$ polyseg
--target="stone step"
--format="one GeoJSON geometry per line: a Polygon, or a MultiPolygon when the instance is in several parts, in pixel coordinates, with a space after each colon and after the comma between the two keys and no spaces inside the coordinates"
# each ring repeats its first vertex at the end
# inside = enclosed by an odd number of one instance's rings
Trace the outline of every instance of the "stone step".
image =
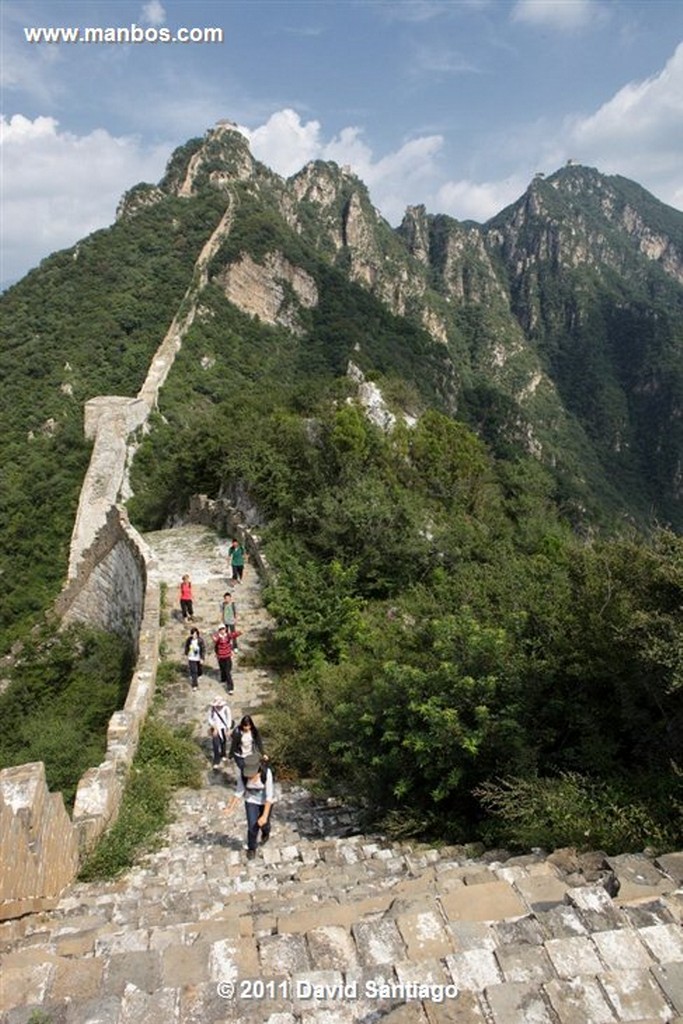
{"type": "MultiPolygon", "coordinates": [[[[315,799],[301,786],[282,783],[270,842],[246,862],[244,814],[227,818],[223,812],[235,781],[231,765],[216,773],[207,768],[200,791],[181,790],[174,799],[174,818],[157,848],[117,881],[72,885],[52,910],[0,924],[0,1021],[4,1024],[206,1024],[228,1021],[249,1024],[470,1024],[601,1024],[605,1022],[674,1022],[683,1016],[683,856],[582,858],[568,850],[546,859],[537,853],[515,858],[496,850],[477,858],[469,847],[432,847],[360,833],[358,815],[337,802],[315,799]]],[[[225,582],[223,561],[205,530],[185,527],[149,540],[159,548],[159,577],[171,586],[189,566],[195,583],[197,620],[205,635],[212,628],[225,582]]],[[[169,651],[181,670],[165,692],[162,713],[170,723],[189,722],[206,754],[206,710],[218,686],[211,658],[198,693],[190,692],[180,651],[188,627],[169,614],[165,632],[169,651]]],[[[266,673],[238,655],[232,713],[257,712],[270,683],[266,673]]],[[[238,594],[245,632],[244,652],[269,625],[254,575],[249,571],[238,594]]]]}

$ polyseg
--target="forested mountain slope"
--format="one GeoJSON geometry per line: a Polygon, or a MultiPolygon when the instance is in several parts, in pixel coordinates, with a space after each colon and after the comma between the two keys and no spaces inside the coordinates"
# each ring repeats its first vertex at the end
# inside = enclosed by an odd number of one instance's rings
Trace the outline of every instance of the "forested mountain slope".
{"type": "Polygon", "coordinates": [[[415,206],[395,231],[378,215],[361,180],[333,164],[311,163],[287,182],[255,161],[240,133],[225,123],[176,151],[159,186],[138,185],[123,198],[116,225],[49,259],[3,297],[3,514],[0,524],[0,558],[9,610],[5,644],[58,587],[86,450],[78,434],[83,400],[106,391],[133,395],[191,280],[196,257],[230,201],[232,227],[211,261],[194,317],[133,464],[130,516],[146,529],[183,515],[190,494],[228,495],[260,526],[279,575],[268,596],[279,623],[274,652],[283,670],[279,706],[273,711],[282,762],[352,790],[410,830],[434,829],[447,811],[449,830],[531,843],[530,822],[561,840],[562,820],[594,830],[606,800],[616,809],[604,843],[675,842],[680,822],[680,785],[683,558],[682,544],[683,218],[630,182],[576,166],[533,181],[523,198],[485,225],[463,224],[415,206]],[[539,810],[545,782],[558,818],[539,810]],[[514,805],[525,811],[524,827],[509,824],[514,805]],[[374,770],[368,773],[358,750],[369,751],[374,770]],[[656,521],[674,527],[648,535],[656,521]],[[505,824],[491,825],[503,806],[505,824]]]}

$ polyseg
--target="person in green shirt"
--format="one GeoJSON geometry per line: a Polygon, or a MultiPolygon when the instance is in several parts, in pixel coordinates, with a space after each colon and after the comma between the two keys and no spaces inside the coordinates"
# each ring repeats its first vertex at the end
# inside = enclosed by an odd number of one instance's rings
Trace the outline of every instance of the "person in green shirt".
{"type": "Polygon", "coordinates": [[[245,551],[243,547],[237,539],[233,539],[228,553],[229,564],[232,571],[232,580],[238,583],[242,583],[245,560],[245,551]]]}

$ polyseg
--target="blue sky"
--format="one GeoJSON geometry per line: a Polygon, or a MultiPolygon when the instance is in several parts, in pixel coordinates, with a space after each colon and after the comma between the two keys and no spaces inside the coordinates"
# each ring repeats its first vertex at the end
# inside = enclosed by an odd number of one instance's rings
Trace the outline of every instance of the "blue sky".
{"type": "Polygon", "coordinates": [[[225,117],[238,123],[248,136],[255,156],[288,177],[311,159],[332,159],[351,166],[367,184],[375,204],[393,225],[399,222],[407,204],[424,203],[430,212],[484,221],[521,194],[536,171],[550,172],[571,159],[637,180],[665,202],[683,209],[683,4],[678,0],[315,0],[112,0],[1,0],[2,138],[0,150],[3,284],[16,280],[46,255],[113,221],[120,194],[140,180],[158,181],[173,148],[225,117]],[[126,28],[134,24],[152,37],[163,29],[221,28],[221,43],[27,43],[24,28],[126,28]]]}

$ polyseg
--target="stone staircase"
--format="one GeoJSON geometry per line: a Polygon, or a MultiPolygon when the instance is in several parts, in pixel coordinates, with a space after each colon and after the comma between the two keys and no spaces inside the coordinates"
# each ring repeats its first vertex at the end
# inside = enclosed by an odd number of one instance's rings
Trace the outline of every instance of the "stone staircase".
{"type": "MultiPolygon", "coordinates": [[[[570,852],[512,857],[499,850],[477,857],[465,847],[432,848],[359,833],[353,810],[315,797],[301,786],[281,783],[271,840],[247,863],[243,814],[227,817],[224,812],[234,779],[232,767],[214,772],[208,765],[202,789],[177,793],[174,818],[159,847],[114,883],[72,885],[52,911],[0,924],[0,1020],[5,1024],[182,1024],[222,1022],[301,1024],[405,1024],[598,1024],[616,1022],[683,1022],[683,853],[665,856],[577,857],[570,852]]],[[[161,576],[175,586],[183,571],[193,574],[200,628],[213,626],[225,580],[223,555],[206,530],[185,528],[148,538],[158,555],[161,576]]],[[[181,674],[165,696],[162,714],[171,721],[195,721],[198,740],[206,745],[204,715],[217,685],[211,666],[195,694],[181,674]]],[[[246,653],[268,624],[254,575],[247,567],[245,586],[236,590],[246,653]]],[[[268,691],[269,679],[262,670],[243,667],[237,659],[234,715],[256,709],[268,691]]],[[[165,631],[169,651],[178,653],[186,627],[171,619],[165,631]]]]}

